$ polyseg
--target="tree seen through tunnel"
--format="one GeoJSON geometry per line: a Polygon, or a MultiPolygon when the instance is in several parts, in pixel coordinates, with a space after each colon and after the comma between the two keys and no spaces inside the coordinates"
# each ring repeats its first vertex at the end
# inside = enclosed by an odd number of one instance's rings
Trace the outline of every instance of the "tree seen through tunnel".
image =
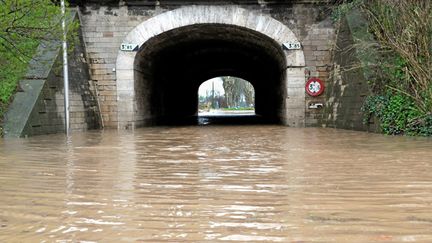
{"type": "Polygon", "coordinates": [[[198,93],[199,98],[198,115],[201,116],[226,116],[255,115],[255,91],[253,85],[249,82],[240,78],[228,76],[224,76],[211,79],[201,84],[198,93]]]}

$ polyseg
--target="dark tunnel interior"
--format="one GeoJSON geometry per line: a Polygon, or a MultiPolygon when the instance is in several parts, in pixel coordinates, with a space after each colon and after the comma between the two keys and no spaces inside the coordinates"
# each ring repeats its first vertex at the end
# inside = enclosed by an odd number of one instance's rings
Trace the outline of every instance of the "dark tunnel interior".
{"type": "Polygon", "coordinates": [[[281,123],[284,118],[285,76],[285,57],[282,49],[275,41],[260,33],[236,26],[216,24],[199,24],[175,29],[152,38],[143,45],[137,54],[135,62],[135,89],[137,102],[138,116],[143,124],[154,125],[177,124],[196,120],[198,108],[198,88],[204,82],[214,77],[227,76],[235,76],[249,81],[255,87],[255,106],[256,116],[262,120],[271,123],[281,123]]]}

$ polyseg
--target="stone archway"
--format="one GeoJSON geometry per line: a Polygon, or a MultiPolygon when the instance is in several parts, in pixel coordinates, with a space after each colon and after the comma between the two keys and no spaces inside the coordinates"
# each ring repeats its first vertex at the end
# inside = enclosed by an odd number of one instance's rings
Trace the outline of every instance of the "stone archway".
{"type": "MultiPolygon", "coordinates": [[[[195,42],[213,35],[220,36],[220,40],[215,37],[205,41],[220,41],[224,43],[232,42],[240,45],[247,42],[247,46],[242,47],[244,55],[252,50],[257,52],[256,56],[251,57],[245,56],[242,60],[246,61],[251,58],[260,59],[271,58],[272,54],[277,62],[274,66],[280,69],[280,81],[273,92],[280,94],[279,104],[277,109],[278,115],[283,123],[290,126],[304,126],[305,112],[305,96],[304,87],[305,79],[304,68],[305,64],[303,50],[283,50],[282,45],[286,43],[293,43],[298,41],[295,35],[288,27],[276,20],[266,15],[260,14],[235,6],[192,6],[181,8],[158,15],[140,24],[129,33],[123,42],[140,46],[138,52],[119,51],[116,64],[117,80],[118,129],[132,128],[146,124],[153,116],[150,110],[146,105],[149,101],[144,101],[148,89],[153,89],[145,84],[136,84],[138,79],[143,79],[147,70],[142,70],[141,66],[149,62],[147,57],[142,57],[149,46],[164,46],[163,42],[171,38],[192,38],[195,42]],[[227,32],[231,39],[223,37],[227,32]],[[197,37],[193,39],[194,34],[198,32],[197,37]],[[209,32],[212,28],[216,32],[209,32]]],[[[208,69],[204,76],[218,71],[208,69]]],[[[268,71],[269,66],[263,73],[271,76],[272,72],[268,71]]],[[[255,69],[259,62],[249,64],[255,69]]],[[[174,45],[174,41],[168,42],[167,46],[174,45]]],[[[267,92],[263,99],[271,97],[267,92]]],[[[267,87],[261,80],[262,87],[267,87]]],[[[268,103],[270,109],[274,104],[268,103]]],[[[243,66],[242,74],[246,75],[243,66]]]]}

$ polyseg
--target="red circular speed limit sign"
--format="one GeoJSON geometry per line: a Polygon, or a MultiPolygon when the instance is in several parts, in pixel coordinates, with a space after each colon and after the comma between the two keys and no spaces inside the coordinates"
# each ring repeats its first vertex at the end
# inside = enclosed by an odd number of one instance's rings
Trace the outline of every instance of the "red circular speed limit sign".
{"type": "Polygon", "coordinates": [[[324,82],[317,78],[310,78],[306,84],[306,88],[305,86],[306,91],[309,95],[314,97],[322,94],[324,90],[324,82]]]}

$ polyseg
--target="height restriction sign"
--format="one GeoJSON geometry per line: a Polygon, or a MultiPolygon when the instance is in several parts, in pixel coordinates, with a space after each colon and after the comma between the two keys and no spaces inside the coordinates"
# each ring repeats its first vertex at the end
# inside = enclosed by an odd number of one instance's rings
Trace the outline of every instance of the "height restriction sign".
{"type": "Polygon", "coordinates": [[[306,91],[309,95],[314,97],[318,96],[322,94],[324,90],[324,84],[320,79],[316,78],[310,78],[306,84],[306,91]]]}

